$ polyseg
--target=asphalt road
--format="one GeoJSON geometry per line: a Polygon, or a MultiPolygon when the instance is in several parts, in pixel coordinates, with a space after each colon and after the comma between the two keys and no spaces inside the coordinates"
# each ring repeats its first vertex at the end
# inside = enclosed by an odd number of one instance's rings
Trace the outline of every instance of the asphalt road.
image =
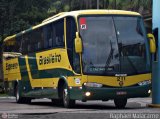
{"type": "Polygon", "coordinates": [[[15,102],[15,98],[11,97],[0,97],[0,118],[4,119],[5,118],[14,119],[18,118],[19,119],[76,119],[100,119],[127,119],[131,118],[136,119],[160,119],[160,108],[150,108],[145,105],[152,103],[151,102],[151,98],[143,98],[129,99],[127,105],[125,109],[116,109],[114,105],[113,101],[101,102],[103,101],[89,101],[84,103],[84,102],[77,101],[76,103],[76,107],[72,109],[68,109],[61,107],[54,106],[49,99],[43,99],[33,100],[31,104],[18,104],[15,102]]]}

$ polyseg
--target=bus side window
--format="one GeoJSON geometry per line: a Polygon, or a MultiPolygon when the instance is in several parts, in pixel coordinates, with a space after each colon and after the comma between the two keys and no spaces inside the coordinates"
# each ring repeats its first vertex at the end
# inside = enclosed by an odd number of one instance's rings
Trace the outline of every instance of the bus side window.
{"type": "Polygon", "coordinates": [[[52,46],[53,48],[56,47],[56,29],[54,23],[52,23],[52,46]]]}
{"type": "Polygon", "coordinates": [[[29,39],[28,44],[28,53],[36,52],[35,51],[35,44],[34,46],[35,42],[35,40],[34,42],[35,38],[34,36],[36,32],[34,31],[33,31],[28,33],[28,39],[29,37],[28,41],[29,39]]]}
{"type": "Polygon", "coordinates": [[[44,39],[45,42],[44,43],[45,48],[47,49],[52,48],[52,26],[53,25],[49,24],[43,27],[44,39]]]}
{"type": "Polygon", "coordinates": [[[23,42],[24,47],[26,47],[24,50],[24,52],[25,54],[30,53],[31,53],[42,50],[43,48],[43,33],[41,28],[37,28],[39,29],[34,29],[33,31],[28,33],[23,36],[25,36],[24,39],[24,44],[23,42]],[[27,51],[25,51],[26,50],[27,48],[27,51]]]}
{"type": "Polygon", "coordinates": [[[44,34],[43,36],[42,28],[38,28],[36,31],[35,40],[34,38],[35,42],[35,45],[36,43],[37,47],[36,51],[40,51],[43,50],[44,46],[44,34]]]}
{"type": "Polygon", "coordinates": [[[64,48],[65,44],[64,46],[64,20],[63,19],[59,21],[57,21],[52,23],[52,36],[53,40],[52,38],[53,42],[53,46],[51,47],[59,47],[64,48]]]}
{"type": "Polygon", "coordinates": [[[7,60],[18,57],[18,56],[22,55],[20,51],[21,37],[20,35],[19,37],[17,37],[11,40],[14,40],[12,41],[8,41],[10,42],[14,42],[12,43],[8,43],[4,44],[4,47],[3,52],[4,50],[3,54],[3,58],[7,60]]]}
{"type": "Polygon", "coordinates": [[[27,50],[29,54],[31,50],[31,45],[29,44],[27,50]]]}
{"type": "Polygon", "coordinates": [[[21,50],[21,45],[22,39],[22,35],[18,37],[15,39],[14,49],[13,47],[13,52],[22,53],[20,52],[21,50]]]}
{"type": "Polygon", "coordinates": [[[40,40],[37,44],[37,49],[36,47],[37,51],[41,49],[41,44],[40,40]]]}

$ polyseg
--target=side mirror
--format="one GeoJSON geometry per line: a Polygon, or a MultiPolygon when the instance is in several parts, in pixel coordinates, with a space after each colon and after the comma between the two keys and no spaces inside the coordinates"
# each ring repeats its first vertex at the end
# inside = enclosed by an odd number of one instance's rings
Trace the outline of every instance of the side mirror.
{"type": "Polygon", "coordinates": [[[155,53],[156,51],[156,47],[155,38],[153,34],[150,33],[148,34],[147,35],[149,39],[150,47],[150,51],[151,53],[155,53]]]}
{"type": "Polygon", "coordinates": [[[76,53],[81,53],[82,51],[82,41],[80,37],[79,36],[78,32],[76,32],[75,45],[75,49],[76,53]]]}

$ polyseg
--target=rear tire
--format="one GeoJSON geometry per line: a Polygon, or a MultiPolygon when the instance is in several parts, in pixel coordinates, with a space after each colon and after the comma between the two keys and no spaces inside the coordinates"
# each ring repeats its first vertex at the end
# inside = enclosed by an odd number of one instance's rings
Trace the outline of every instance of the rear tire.
{"type": "Polygon", "coordinates": [[[15,92],[16,102],[19,103],[23,103],[23,99],[20,95],[19,88],[17,84],[15,92]]]}
{"type": "Polygon", "coordinates": [[[30,104],[31,103],[31,99],[30,98],[22,97],[20,95],[19,88],[17,84],[15,93],[16,101],[17,103],[24,104],[25,103],[26,104],[30,104]]]}
{"type": "Polygon", "coordinates": [[[124,109],[127,103],[127,98],[116,98],[118,99],[114,99],[115,106],[119,109],[124,109]]]}
{"type": "Polygon", "coordinates": [[[63,103],[65,108],[73,108],[75,105],[75,100],[71,100],[69,96],[68,86],[65,84],[64,83],[63,90],[63,96],[62,94],[63,99],[63,103]]]}

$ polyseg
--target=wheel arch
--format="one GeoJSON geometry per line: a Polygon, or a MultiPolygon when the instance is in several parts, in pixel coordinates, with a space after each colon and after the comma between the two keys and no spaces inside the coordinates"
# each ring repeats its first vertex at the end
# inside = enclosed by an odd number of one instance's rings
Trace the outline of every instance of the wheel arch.
{"type": "Polygon", "coordinates": [[[63,76],[59,78],[58,85],[58,96],[61,100],[62,98],[62,97],[61,93],[63,89],[63,85],[66,84],[68,86],[67,78],[64,76],[63,76]]]}

